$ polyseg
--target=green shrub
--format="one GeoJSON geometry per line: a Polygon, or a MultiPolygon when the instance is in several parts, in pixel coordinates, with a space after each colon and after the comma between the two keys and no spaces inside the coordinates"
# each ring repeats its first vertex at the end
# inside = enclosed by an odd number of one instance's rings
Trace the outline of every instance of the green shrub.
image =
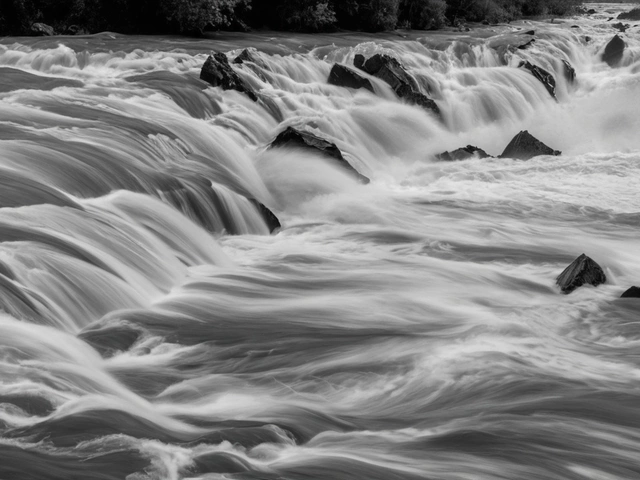
{"type": "Polygon", "coordinates": [[[437,29],[445,25],[446,20],[445,16],[447,5],[445,0],[401,0],[399,6],[399,11],[398,18],[400,23],[407,25],[414,29],[437,29]]]}
{"type": "Polygon", "coordinates": [[[325,0],[285,0],[278,9],[279,27],[291,30],[317,32],[334,30],[337,21],[336,14],[331,4],[325,0]]]}

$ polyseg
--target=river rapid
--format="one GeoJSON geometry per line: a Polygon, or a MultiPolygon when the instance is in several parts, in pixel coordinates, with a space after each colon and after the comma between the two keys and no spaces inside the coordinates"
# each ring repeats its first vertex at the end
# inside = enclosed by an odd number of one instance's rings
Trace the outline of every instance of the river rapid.
{"type": "Polygon", "coordinates": [[[191,479],[331,480],[640,479],[640,299],[619,299],[625,289],[640,282],[640,22],[621,35],[627,45],[620,67],[612,69],[600,59],[606,42],[617,32],[607,20],[630,6],[596,5],[598,15],[545,22],[529,21],[457,32],[368,35],[221,34],[203,40],[100,34],[86,37],[4,38],[0,41],[0,465],[1,480],[160,480],[191,479]],[[401,102],[385,82],[370,76],[375,93],[327,85],[331,65],[382,52],[398,58],[442,109],[442,122],[421,108],[401,102]],[[303,150],[265,148],[280,130],[289,126],[303,127],[336,143],[348,161],[372,181],[364,186],[320,156],[303,150]],[[505,158],[436,161],[435,154],[472,143],[497,156],[515,134],[525,129],[563,155],[522,161],[505,158]],[[225,51],[231,60],[248,45],[259,64],[233,65],[237,73],[261,95],[257,103],[240,93],[211,87],[197,77],[211,50],[225,51]],[[555,277],[582,252],[604,268],[608,283],[562,295],[555,277]],[[527,71],[516,66],[524,58],[555,74],[558,101],[527,71]],[[272,235],[250,198],[258,199],[277,215],[283,227],[272,235]],[[533,28],[536,41],[528,50],[508,49],[522,41],[533,28]],[[564,77],[562,60],[570,61],[578,74],[573,85],[564,77]]]}

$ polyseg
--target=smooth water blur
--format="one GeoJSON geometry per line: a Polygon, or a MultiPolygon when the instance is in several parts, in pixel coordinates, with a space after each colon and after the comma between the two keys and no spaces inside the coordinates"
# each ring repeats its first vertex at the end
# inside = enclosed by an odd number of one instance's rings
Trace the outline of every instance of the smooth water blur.
{"type": "Polygon", "coordinates": [[[612,69],[599,58],[607,42],[616,32],[607,19],[630,6],[601,4],[596,15],[548,23],[530,21],[458,32],[357,35],[219,34],[208,40],[130,37],[107,33],[87,37],[3,38],[0,47],[0,479],[382,479],[640,479],[640,302],[618,296],[640,279],[640,249],[637,240],[640,217],[640,45],[636,21],[623,37],[628,46],[619,69],[612,69]],[[351,64],[355,55],[379,52],[396,56],[440,106],[444,121],[398,99],[387,84],[371,76],[375,94],[327,85],[332,63],[351,64]],[[289,126],[306,127],[337,144],[350,164],[373,181],[365,187],[320,156],[305,151],[265,148],[278,132],[289,126]],[[498,156],[513,136],[524,128],[564,155],[522,161],[504,158],[439,163],[434,155],[472,143],[498,156]],[[227,51],[230,59],[249,45],[258,62],[233,67],[261,96],[255,103],[241,93],[209,87],[197,77],[210,50],[227,51]],[[583,251],[604,267],[608,283],[561,296],[554,278],[583,251]],[[555,74],[558,102],[528,72],[516,67],[524,58],[555,74]],[[257,199],[276,213],[284,227],[272,236],[251,199],[257,199]],[[562,59],[576,67],[577,81],[566,81],[562,59]],[[511,49],[530,40],[534,29],[536,42],[526,50],[511,49]]]}

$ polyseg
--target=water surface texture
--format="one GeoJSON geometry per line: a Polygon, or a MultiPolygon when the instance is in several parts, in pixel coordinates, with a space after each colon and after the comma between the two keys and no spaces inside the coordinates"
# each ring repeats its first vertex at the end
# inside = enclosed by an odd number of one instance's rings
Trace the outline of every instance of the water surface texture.
{"type": "Polygon", "coordinates": [[[640,284],[640,22],[621,35],[628,46],[618,69],[600,61],[606,43],[617,32],[607,20],[623,7],[601,4],[598,15],[552,22],[523,22],[466,33],[365,36],[229,35],[203,40],[101,34],[87,37],[3,38],[0,44],[0,479],[4,480],[174,480],[179,479],[342,480],[639,479],[640,467],[640,300],[618,298],[629,286],[640,284]],[[371,77],[375,93],[332,86],[326,82],[333,62],[352,64],[355,54],[396,56],[439,105],[443,120],[398,99],[386,83],[371,77]],[[364,186],[322,157],[301,150],[265,148],[285,126],[303,127],[336,143],[352,166],[373,181],[364,186]],[[524,129],[564,155],[524,161],[495,158],[442,163],[434,155],[472,143],[498,156],[513,136],[524,129]],[[240,93],[211,87],[199,79],[200,68],[212,50],[224,51],[231,60],[249,44],[257,61],[233,67],[261,96],[257,103],[240,93]],[[582,252],[603,267],[608,283],[561,295],[555,277],[582,252]],[[516,66],[526,59],[552,72],[557,80],[557,102],[529,72],[516,66]],[[265,204],[278,216],[284,227],[272,236],[251,198],[265,204]],[[532,29],[537,41],[525,50],[507,48],[522,43],[532,29]],[[563,59],[576,67],[576,83],[565,79],[563,59]]]}

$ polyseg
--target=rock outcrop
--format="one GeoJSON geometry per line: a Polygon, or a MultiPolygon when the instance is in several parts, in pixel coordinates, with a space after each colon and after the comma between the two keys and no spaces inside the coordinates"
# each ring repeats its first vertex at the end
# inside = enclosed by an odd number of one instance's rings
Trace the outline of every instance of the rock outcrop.
{"type": "Polygon", "coordinates": [[[635,8],[628,12],[626,12],[620,13],[617,18],[619,19],[632,20],[636,21],[640,20],[640,8],[635,8]]]}
{"type": "Polygon", "coordinates": [[[271,233],[280,228],[281,228],[281,224],[279,220],[273,212],[266,206],[255,199],[250,199],[250,201],[256,208],[266,223],[268,228],[271,233]]]}
{"type": "Polygon", "coordinates": [[[534,137],[526,130],[517,134],[511,141],[500,156],[500,158],[510,158],[522,160],[527,160],[540,155],[550,155],[557,156],[561,154],[561,151],[554,150],[543,143],[534,137]]]}
{"type": "Polygon", "coordinates": [[[56,35],[54,28],[50,26],[43,23],[32,23],[30,30],[32,35],[37,36],[52,36],[56,35]]]}
{"type": "Polygon", "coordinates": [[[602,61],[606,62],[611,68],[617,67],[621,62],[626,44],[619,35],[615,35],[607,44],[604,51],[602,55],[602,61]]]}
{"type": "Polygon", "coordinates": [[[441,113],[435,101],[431,99],[421,92],[416,81],[395,58],[382,54],[377,54],[366,60],[363,55],[357,54],[354,59],[354,66],[367,73],[381,79],[390,85],[398,97],[404,99],[410,103],[418,105],[440,117],[441,113]]]}
{"type": "Polygon", "coordinates": [[[468,145],[466,146],[450,152],[448,151],[442,153],[436,156],[437,160],[450,161],[454,161],[465,160],[471,158],[493,158],[480,148],[472,145],[468,145]]]}
{"type": "Polygon", "coordinates": [[[334,64],[331,70],[328,80],[329,84],[348,88],[357,89],[364,88],[372,92],[375,92],[369,79],[363,77],[353,70],[352,69],[340,64],[334,64]]]}
{"type": "Polygon", "coordinates": [[[270,145],[269,148],[282,147],[292,147],[297,148],[310,149],[332,158],[359,181],[364,184],[371,182],[367,177],[361,174],[352,166],[344,158],[340,150],[335,144],[309,132],[299,130],[292,127],[288,127],[277,136],[270,145]]]}
{"type": "Polygon", "coordinates": [[[255,102],[258,99],[256,94],[253,90],[233,69],[229,63],[225,54],[218,52],[213,55],[208,57],[203,66],[201,71],[200,78],[214,86],[219,86],[226,90],[235,90],[244,93],[255,102]]]}
{"type": "Polygon", "coordinates": [[[583,285],[588,284],[596,286],[606,282],[606,276],[600,266],[593,260],[584,254],[582,254],[577,258],[556,278],[556,283],[560,288],[563,293],[568,294],[583,285]]]}
{"type": "Polygon", "coordinates": [[[621,298],[640,298],[640,287],[634,286],[632,286],[624,292],[621,296],[621,298]]]}
{"type": "Polygon", "coordinates": [[[544,69],[527,61],[522,61],[519,65],[520,68],[524,68],[529,71],[532,75],[542,83],[553,98],[557,100],[556,95],[556,82],[554,77],[551,73],[544,69]]]}

